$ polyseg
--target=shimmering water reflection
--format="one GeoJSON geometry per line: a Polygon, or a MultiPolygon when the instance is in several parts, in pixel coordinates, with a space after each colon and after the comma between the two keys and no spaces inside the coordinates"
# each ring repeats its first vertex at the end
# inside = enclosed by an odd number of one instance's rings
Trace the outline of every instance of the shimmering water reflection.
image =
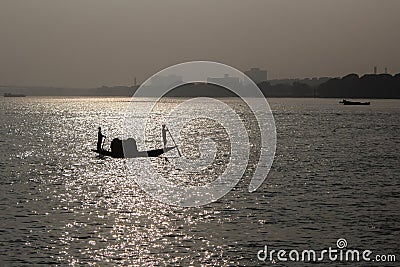
{"type": "MultiPolygon", "coordinates": [[[[216,202],[199,208],[183,208],[169,206],[154,200],[141,190],[132,178],[136,173],[126,168],[124,159],[97,158],[89,150],[95,146],[96,128],[101,124],[108,138],[122,136],[122,125],[129,98],[62,98],[28,97],[21,99],[0,99],[1,119],[2,123],[0,143],[1,222],[0,262],[4,265],[53,264],[127,265],[258,265],[256,252],[266,244],[275,249],[321,249],[336,245],[337,238],[345,238],[352,247],[372,250],[377,253],[389,252],[399,255],[399,175],[400,171],[398,147],[400,143],[399,128],[400,104],[395,100],[374,100],[371,106],[343,107],[332,99],[269,99],[276,121],[278,136],[277,156],[267,180],[255,193],[248,193],[247,189],[253,166],[249,165],[244,178],[228,195],[216,202]]],[[[188,185],[207,182],[207,176],[179,176],[165,159],[155,159],[137,159],[137,168],[146,168],[150,164],[169,174],[172,181],[188,185]]],[[[225,132],[217,126],[210,130],[218,132],[220,153],[215,164],[223,168],[229,148],[224,141],[225,132]]],[[[194,157],[198,156],[194,139],[208,132],[187,130],[186,151],[194,157]]],[[[231,98],[231,105],[251,122],[251,115],[231,98]]],[[[178,99],[167,99],[161,105],[161,109],[177,104],[178,99]]],[[[160,144],[160,136],[155,135],[147,145],[155,147],[160,144]]],[[[257,153],[257,134],[251,137],[252,153],[257,153]]]]}

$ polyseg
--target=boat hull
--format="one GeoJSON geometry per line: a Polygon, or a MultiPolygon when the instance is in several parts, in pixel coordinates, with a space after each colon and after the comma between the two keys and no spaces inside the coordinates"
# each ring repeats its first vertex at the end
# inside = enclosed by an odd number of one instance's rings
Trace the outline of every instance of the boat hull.
{"type": "Polygon", "coordinates": [[[4,93],[4,97],[26,97],[26,95],[22,94],[16,94],[8,93],[4,93]]]}
{"type": "Polygon", "coordinates": [[[352,101],[345,100],[338,102],[344,105],[370,105],[370,102],[360,102],[352,101]]]}
{"type": "Polygon", "coordinates": [[[108,156],[115,158],[129,158],[148,157],[157,157],[177,147],[174,147],[176,146],[172,147],[168,147],[160,149],[157,149],[145,151],[139,151],[135,153],[126,153],[130,155],[124,155],[112,153],[111,151],[105,150],[96,150],[94,149],[90,150],[101,155],[108,156]]]}

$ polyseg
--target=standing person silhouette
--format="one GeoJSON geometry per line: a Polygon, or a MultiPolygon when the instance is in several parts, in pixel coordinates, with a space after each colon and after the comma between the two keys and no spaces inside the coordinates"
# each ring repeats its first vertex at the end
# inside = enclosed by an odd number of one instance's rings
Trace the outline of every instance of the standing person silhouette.
{"type": "Polygon", "coordinates": [[[101,127],[98,127],[98,137],[97,146],[97,150],[100,151],[102,150],[102,146],[103,138],[107,137],[105,136],[101,133],[101,127]]]}

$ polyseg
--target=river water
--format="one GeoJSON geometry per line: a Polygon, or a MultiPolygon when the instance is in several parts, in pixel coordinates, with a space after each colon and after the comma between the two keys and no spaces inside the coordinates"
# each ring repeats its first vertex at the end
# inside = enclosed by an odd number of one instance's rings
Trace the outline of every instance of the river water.
{"type": "MultiPolygon", "coordinates": [[[[130,98],[25,97],[27,98],[0,98],[0,118],[2,126],[0,132],[0,265],[99,265],[103,266],[128,265],[152,266],[157,265],[259,265],[272,264],[258,260],[256,253],[267,245],[269,249],[299,250],[308,249],[319,250],[335,247],[339,238],[347,239],[347,248],[363,250],[370,249],[374,254],[395,254],[400,261],[400,153],[400,100],[372,100],[371,106],[341,106],[336,99],[268,99],[275,118],[277,133],[277,150],[272,168],[262,186],[252,193],[247,190],[252,173],[249,169],[235,188],[218,201],[201,207],[187,208],[167,205],[154,199],[142,190],[132,177],[136,172],[126,166],[126,159],[99,158],[89,150],[96,146],[97,127],[101,125],[109,140],[113,137],[121,137],[124,118],[130,98]]],[[[210,128],[219,143],[218,149],[228,149],[225,132],[209,121],[198,121],[188,131],[181,152],[197,156],[198,137],[205,137],[210,131],[193,130],[210,128]]],[[[214,172],[223,172],[227,151],[216,155],[222,159],[203,176],[186,177],[177,175],[175,182],[185,184],[207,183],[214,172]]],[[[138,169],[154,167],[162,173],[174,174],[173,159],[168,161],[163,158],[144,158],[135,160],[138,169]]],[[[239,101],[228,99],[228,103],[251,122],[251,116],[239,101]]],[[[161,133],[155,132],[149,142],[149,147],[161,146],[161,133]]],[[[170,98],[159,104],[162,109],[178,103],[180,99],[170,98]]],[[[295,266],[305,264],[300,262],[284,262],[274,259],[275,266],[295,266]]],[[[257,152],[257,136],[250,136],[252,155],[257,152]]],[[[328,261],[333,267],[341,263],[328,261]]],[[[209,108],[205,101],[204,110],[209,108]]]]}

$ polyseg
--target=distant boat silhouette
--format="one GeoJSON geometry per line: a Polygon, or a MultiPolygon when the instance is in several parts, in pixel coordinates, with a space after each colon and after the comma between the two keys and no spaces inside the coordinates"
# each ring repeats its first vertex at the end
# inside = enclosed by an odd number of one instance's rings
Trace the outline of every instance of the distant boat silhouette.
{"type": "Polygon", "coordinates": [[[26,97],[26,95],[22,94],[16,94],[8,93],[4,93],[4,97],[26,97]]]}
{"type": "Polygon", "coordinates": [[[338,103],[340,103],[344,105],[370,105],[370,102],[363,102],[351,101],[343,99],[343,100],[338,103]]]}

